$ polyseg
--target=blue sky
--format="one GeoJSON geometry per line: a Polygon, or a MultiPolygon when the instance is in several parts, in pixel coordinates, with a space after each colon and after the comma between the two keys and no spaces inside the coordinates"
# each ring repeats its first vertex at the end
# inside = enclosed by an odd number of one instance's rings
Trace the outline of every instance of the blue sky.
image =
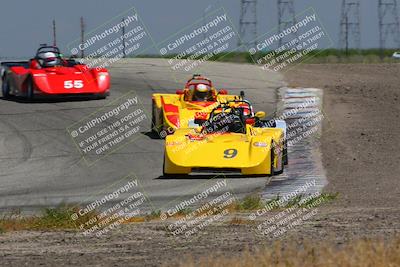
{"type": "MultiPolygon", "coordinates": [[[[54,17],[57,21],[58,33],[58,45],[65,50],[68,44],[79,37],[79,17],[84,15],[88,30],[93,29],[128,9],[134,5],[145,24],[155,43],[159,43],[186,26],[191,24],[203,16],[203,10],[207,9],[211,11],[221,6],[224,7],[237,28],[239,23],[240,0],[148,0],[124,0],[112,1],[90,0],[70,0],[66,1],[56,0],[15,0],[11,1],[3,1],[0,11],[0,19],[2,27],[0,27],[0,57],[31,56],[39,44],[46,42],[51,43],[51,22],[54,17]]],[[[334,42],[334,47],[338,45],[341,0],[295,0],[296,14],[310,7],[315,9],[327,32],[334,42]]],[[[376,0],[362,0],[361,5],[361,40],[362,48],[369,48],[378,47],[378,16],[376,0]]],[[[277,0],[259,0],[257,11],[258,19],[258,33],[261,35],[271,30],[277,26],[277,0]]],[[[389,46],[393,46],[393,43],[389,42],[389,46]]]]}

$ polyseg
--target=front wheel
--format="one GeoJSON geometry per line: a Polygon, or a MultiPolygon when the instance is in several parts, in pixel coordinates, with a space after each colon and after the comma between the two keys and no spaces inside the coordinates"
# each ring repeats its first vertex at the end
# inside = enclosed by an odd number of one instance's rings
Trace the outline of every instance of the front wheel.
{"type": "Polygon", "coordinates": [[[27,82],[27,89],[26,96],[29,101],[32,101],[34,98],[34,90],[33,81],[31,77],[29,77],[26,82],[27,82]]]}

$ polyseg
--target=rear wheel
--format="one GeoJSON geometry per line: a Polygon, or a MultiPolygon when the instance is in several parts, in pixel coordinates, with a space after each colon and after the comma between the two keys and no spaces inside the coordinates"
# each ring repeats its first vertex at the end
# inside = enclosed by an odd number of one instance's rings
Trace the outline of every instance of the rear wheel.
{"type": "Polygon", "coordinates": [[[275,159],[274,150],[272,146],[271,145],[270,153],[270,157],[271,161],[270,162],[270,174],[271,176],[274,175],[274,165],[275,159]]]}
{"type": "Polygon", "coordinates": [[[157,108],[155,103],[156,102],[152,101],[152,108],[151,129],[152,133],[156,134],[162,139],[166,137],[166,132],[164,129],[163,124],[163,116],[162,111],[158,112],[157,113],[157,108]],[[157,121],[157,117],[158,115],[158,119],[157,121]]]}
{"type": "Polygon", "coordinates": [[[284,171],[284,161],[281,157],[281,159],[282,160],[278,161],[278,165],[280,161],[280,166],[280,167],[278,171],[274,171],[274,175],[279,175],[283,173],[284,171]]]}
{"type": "Polygon", "coordinates": [[[285,140],[284,144],[283,155],[283,159],[284,165],[288,165],[288,152],[287,147],[287,143],[285,140]]]}
{"type": "Polygon", "coordinates": [[[6,76],[4,76],[2,83],[2,92],[3,98],[8,99],[6,98],[10,98],[10,84],[6,76]]]}
{"type": "Polygon", "coordinates": [[[154,99],[152,102],[152,116],[151,125],[152,133],[157,133],[156,126],[156,119],[155,115],[156,117],[155,112],[156,114],[154,99]]]}
{"type": "Polygon", "coordinates": [[[273,144],[271,148],[271,175],[278,175],[283,173],[284,171],[284,163],[283,150],[281,153],[277,153],[277,162],[275,162],[275,149],[276,145],[273,144]],[[275,163],[277,164],[277,168],[275,168],[275,163]],[[279,163],[279,167],[278,165],[279,163]],[[278,158],[279,157],[281,158],[278,158]]]}

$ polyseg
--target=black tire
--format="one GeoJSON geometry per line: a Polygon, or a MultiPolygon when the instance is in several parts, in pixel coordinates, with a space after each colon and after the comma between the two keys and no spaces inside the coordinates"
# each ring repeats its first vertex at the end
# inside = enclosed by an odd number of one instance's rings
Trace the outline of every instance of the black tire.
{"type": "Polygon", "coordinates": [[[284,171],[284,165],[285,167],[283,157],[281,160],[281,170],[280,171],[276,171],[276,173],[274,170],[274,175],[279,175],[283,173],[284,171]]]}
{"type": "Polygon", "coordinates": [[[6,75],[5,77],[4,75],[2,83],[2,92],[3,98],[7,99],[10,98],[10,86],[9,82],[6,75]]]}
{"type": "Polygon", "coordinates": [[[96,99],[101,100],[102,100],[106,99],[108,95],[106,94],[101,94],[97,96],[96,99]]]}
{"type": "Polygon", "coordinates": [[[155,105],[153,100],[152,102],[152,112],[151,127],[151,132],[155,134],[157,134],[156,126],[155,111],[155,105]]]}
{"type": "Polygon", "coordinates": [[[288,163],[288,155],[287,144],[285,140],[284,144],[283,155],[283,159],[284,165],[288,165],[289,161],[288,163]]]}
{"type": "Polygon", "coordinates": [[[164,153],[163,162],[163,171],[162,169],[163,173],[163,177],[168,177],[168,174],[165,173],[165,155],[164,153]]]}
{"type": "Polygon", "coordinates": [[[274,154],[274,150],[271,144],[270,154],[271,154],[270,156],[271,160],[270,165],[271,163],[271,169],[270,176],[273,176],[274,174],[274,159],[275,155],[274,154]]]}
{"type": "Polygon", "coordinates": [[[271,153],[271,159],[274,159],[272,160],[271,161],[272,174],[270,175],[279,175],[283,173],[284,171],[284,160],[282,156],[281,163],[281,170],[279,171],[275,171],[274,164],[275,158],[274,160],[275,155],[274,148],[276,146],[272,146],[271,153]]]}
{"type": "Polygon", "coordinates": [[[33,101],[34,99],[34,90],[33,81],[31,77],[28,77],[26,82],[27,84],[27,88],[26,97],[29,101],[33,101]]]}

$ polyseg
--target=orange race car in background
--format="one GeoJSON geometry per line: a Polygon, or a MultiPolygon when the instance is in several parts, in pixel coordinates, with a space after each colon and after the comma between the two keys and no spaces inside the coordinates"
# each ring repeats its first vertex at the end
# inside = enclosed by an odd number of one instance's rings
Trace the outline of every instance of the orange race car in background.
{"type": "Polygon", "coordinates": [[[172,134],[176,129],[183,128],[192,128],[200,126],[197,122],[206,120],[209,113],[221,102],[242,99],[243,93],[239,96],[235,95],[228,95],[227,91],[223,89],[217,90],[213,85],[211,80],[201,75],[195,74],[192,78],[188,80],[183,90],[177,90],[175,94],[152,94],[152,131],[159,133],[172,134]]]}

